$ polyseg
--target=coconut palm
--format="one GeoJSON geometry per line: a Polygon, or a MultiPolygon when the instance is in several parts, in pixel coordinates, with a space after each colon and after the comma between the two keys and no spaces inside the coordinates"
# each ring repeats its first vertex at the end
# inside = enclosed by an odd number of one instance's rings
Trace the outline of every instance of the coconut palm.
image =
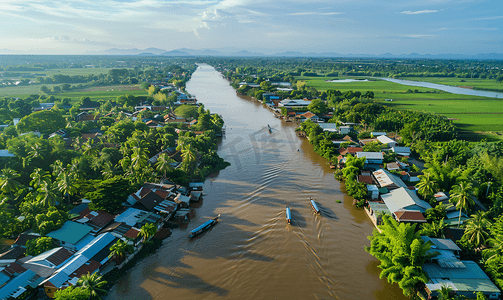
{"type": "Polygon", "coordinates": [[[471,215],[471,219],[467,221],[465,227],[465,231],[463,237],[465,239],[477,248],[478,247],[484,244],[489,236],[488,228],[491,224],[487,218],[485,212],[479,211],[475,214],[471,215]]]}
{"type": "Polygon", "coordinates": [[[440,293],[439,294],[437,298],[439,300],[446,300],[455,299],[450,295],[454,293],[452,287],[446,285],[442,285],[440,290],[436,290],[440,293]]]}
{"type": "Polygon", "coordinates": [[[57,201],[61,198],[59,192],[58,187],[56,184],[49,182],[44,182],[42,186],[37,189],[39,193],[37,196],[37,200],[42,204],[47,207],[55,205],[57,201]]]}
{"type": "Polygon", "coordinates": [[[90,294],[90,299],[97,298],[97,299],[101,299],[100,295],[98,294],[104,294],[107,292],[106,290],[101,288],[103,286],[108,282],[106,281],[102,281],[102,276],[98,275],[98,273],[89,274],[89,273],[81,276],[81,278],[77,281],[76,285],[77,287],[81,287],[83,289],[89,290],[90,294]]]}
{"type": "Polygon", "coordinates": [[[33,172],[30,176],[32,180],[31,182],[30,180],[30,184],[33,188],[37,189],[41,186],[42,186],[44,182],[48,182],[51,180],[49,172],[42,170],[44,169],[39,168],[35,168],[33,172]]]}
{"type": "Polygon", "coordinates": [[[145,148],[133,148],[133,153],[131,157],[131,164],[134,169],[137,170],[143,169],[147,164],[148,162],[148,158],[147,149],[145,148]]]}
{"type": "Polygon", "coordinates": [[[140,236],[142,236],[144,241],[146,241],[150,239],[150,237],[154,236],[157,232],[157,227],[152,223],[145,223],[147,224],[143,225],[139,233],[140,236]]]}
{"type": "Polygon", "coordinates": [[[90,138],[86,141],[86,142],[82,144],[83,153],[84,155],[95,156],[99,153],[99,150],[95,147],[94,143],[94,139],[90,138]]]}
{"type": "Polygon", "coordinates": [[[167,172],[173,170],[173,167],[170,165],[175,162],[167,153],[161,153],[163,154],[159,155],[156,165],[156,167],[157,171],[163,173],[164,175],[165,178],[167,173],[167,172]]]}
{"type": "Polygon", "coordinates": [[[434,221],[430,223],[425,223],[421,225],[421,229],[420,231],[422,235],[425,235],[429,237],[438,238],[443,238],[445,229],[447,226],[444,222],[444,220],[439,220],[441,221],[437,222],[434,221]]]}
{"type": "Polygon", "coordinates": [[[120,262],[124,260],[126,253],[130,251],[132,247],[132,246],[122,240],[119,240],[110,248],[111,252],[108,257],[115,257],[116,260],[120,262]]]}
{"type": "Polygon", "coordinates": [[[419,175],[420,181],[416,186],[418,189],[418,193],[424,197],[425,198],[427,198],[433,196],[434,194],[438,189],[438,185],[436,181],[431,177],[430,173],[427,172],[425,175],[419,175]]]}
{"type": "Polygon", "coordinates": [[[2,169],[0,176],[0,191],[1,191],[6,194],[9,194],[10,198],[14,199],[14,193],[18,191],[22,186],[22,184],[16,179],[20,178],[20,176],[15,170],[8,168],[4,169],[2,169]]]}
{"type": "Polygon", "coordinates": [[[458,185],[454,186],[451,192],[451,197],[450,201],[456,205],[456,207],[459,211],[459,219],[458,226],[462,225],[461,224],[461,215],[463,209],[467,210],[470,206],[474,204],[474,200],[472,199],[473,193],[472,185],[470,183],[462,182],[458,185]]]}
{"type": "Polygon", "coordinates": [[[197,152],[192,145],[193,144],[184,144],[181,149],[182,154],[181,155],[183,160],[182,161],[182,169],[189,174],[192,173],[196,163],[197,163],[197,152]]]}
{"type": "Polygon", "coordinates": [[[77,189],[75,179],[73,175],[69,171],[65,169],[59,175],[56,180],[58,190],[64,195],[68,195],[68,199],[69,201],[71,195],[74,195],[77,191],[77,189]]]}

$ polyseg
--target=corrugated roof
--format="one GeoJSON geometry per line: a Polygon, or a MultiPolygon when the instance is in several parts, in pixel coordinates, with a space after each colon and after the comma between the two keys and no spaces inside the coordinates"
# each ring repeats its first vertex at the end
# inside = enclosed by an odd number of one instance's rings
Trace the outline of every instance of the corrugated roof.
{"type": "Polygon", "coordinates": [[[27,270],[21,274],[13,279],[2,287],[0,289],[0,299],[9,299],[12,293],[14,293],[20,289],[25,287],[29,285],[29,283],[37,277],[35,273],[31,270],[27,270]]]}
{"type": "Polygon", "coordinates": [[[81,239],[90,232],[93,228],[89,226],[70,221],[66,221],[60,229],[50,232],[47,236],[51,237],[58,240],[74,245],[81,239]]]}
{"type": "Polygon", "coordinates": [[[126,237],[134,240],[135,239],[137,238],[140,232],[140,230],[136,228],[132,227],[129,231],[124,234],[124,237],[126,237]]]}
{"type": "MultiPolygon", "coordinates": [[[[359,158],[366,157],[367,161],[369,159],[378,159],[382,160],[383,159],[383,155],[382,152],[357,152],[355,156],[359,158]]],[[[349,152],[349,147],[348,150],[349,152]]]]}
{"type": "Polygon", "coordinates": [[[58,247],[45,252],[26,261],[26,263],[37,264],[46,266],[51,267],[57,267],[68,259],[73,255],[73,252],[63,247],[58,247]]]}
{"type": "Polygon", "coordinates": [[[394,214],[399,221],[402,222],[419,222],[424,223],[427,221],[426,220],[423,214],[419,211],[396,211],[394,214]]]}
{"type": "Polygon", "coordinates": [[[402,187],[394,190],[390,191],[390,193],[381,195],[381,197],[392,213],[403,210],[417,210],[423,212],[431,207],[428,203],[418,198],[418,197],[414,192],[402,187]]]}
{"type": "Polygon", "coordinates": [[[110,233],[106,233],[102,234],[95,238],[85,247],[80,250],[76,255],[81,254],[90,259],[94,256],[111,242],[116,239],[114,235],[110,233]]]}
{"type": "Polygon", "coordinates": [[[407,186],[399,177],[394,175],[383,169],[381,169],[374,172],[373,173],[374,178],[376,179],[380,187],[387,187],[391,188],[396,187],[401,187],[406,188],[407,186]]]}
{"type": "Polygon", "coordinates": [[[450,239],[433,238],[425,236],[421,236],[421,237],[425,242],[430,241],[432,242],[435,248],[436,249],[441,250],[460,251],[461,251],[461,248],[460,248],[450,239]]]}
{"type": "Polygon", "coordinates": [[[396,141],[384,135],[380,135],[382,136],[378,136],[377,139],[379,141],[383,144],[397,143],[396,142],[396,141]]]}
{"type": "Polygon", "coordinates": [[[144,214],[146,212],[139,209],[133,208],[128,208],[128,209],[115,218],[115,222],[123,222],[126,224],[130,226],[134,226],[135,225],[138,218],[144,214]]]}

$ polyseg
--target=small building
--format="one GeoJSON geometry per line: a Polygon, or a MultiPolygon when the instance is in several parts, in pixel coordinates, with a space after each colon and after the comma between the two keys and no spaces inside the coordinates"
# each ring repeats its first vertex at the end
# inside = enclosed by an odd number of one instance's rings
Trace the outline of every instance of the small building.
{"type": "Polygon", "coordinates": [[[95,117],[93,114],[89,113],[86,111],[80,113],[76,116],[76,120],[77,122],[88,121],[94,121],[99,119],[99,116],[95,117]]]}
{"type": "Polygon", "coordinates": [[[366,158],[365,163],[366,164],[382,164],[383,162],[383,156],[382,152],[357,152],[356,155],[357,158],[361,158],[364,157],[366,158]]]}
{"type": "Polygon", "coordinates": [[[386,136],[386,132],[371,132],[371,136],[374,138],[377,138],[379,136],[384,136],[382,135],[386,136]]]}
{"type": "Polygon", "coordinates": [[[69,249],[73,250],[77,249],[77,244],[87,236],[93,229],[93,228],[84,224],[77,223],[77,222],[68,221],[59,229],[51,232],[46,235],[52,238],[59,242],[59,245],[69,249]]]}
{"type": "Polygon", "coordinates": [[[383,169],[381,169],[372,173],[372,175],[377,183],[378,187],[381,188],[386,188],[389,190],[391,190],[399,188],[407,188],[407,186],[398,176],[394,175],[383,169]]]}
{"type": "Polygon", "coordinates": [[[457,296],[463,296],[473,299],[476,292],[481,292],[490,299],[499,299],[501,292],[494,284],[481,268],[474,261],[458,260],[456,264],[443,266],[437,263],[425,263],[422,267],[428,278],[426,285],[425,291],[428,296],[428,299],[438,296],[442,286],[449,286],[457,296]]]}
{"type": "Polygon", "coordinates": [[[379,190],[376,185],[372,184],[367,184],[367,194],[371,200],[377,200],[379,197],[379,190]]]}
{"type": "Polygon", "coordinates": [[[322,131],[334,132],[338,132],[337,127],[338,126],[334,123],[319,123],[318,125],[324,130],[322,131]]]}
{"type": "Polygon", "coordinates": [[[374,139],[363,139],[359,140],[359,143],[362,147],[370,143],[378,141],[375,137],[374,139]]]}
{"type": "Polygon", "coordinates": [[[353,127],[351,126],[340,126],[338,129],[339,133],[342,134],[349,134],[352,130],[353,132],[353,127]]]}
{"type": "Polygon", "coordinates": [[[399,170],[400,170],[400,165],[399,167],[398,163],[388,163],[386,164],[386,168],[388,171],[399,170]]]}
{"type": "Polygon", "coordinates": [[[398,143],[394,140],[384,135],[380,135],[382,136],[378,136],[377,139],[379,141],[383,144],[389,147],[395,147],[397,144],[398,143]]]}
{"type": "Polygon", "coordinates": [[[416,219],[420,221],[417,222],[425,222],[424,217],[420,218],[417,215],[417,213],[407,213],[409,214],[400,213],[398,212],[409,211],[417,211],[421,213],[421,214],[432,207],[426,201],[419,199],[417,195],[412,191],[406,188],[400,187],[402,188],[395,189],[386,194],[382,194],[380,197],[387,206],[390,211],[395,217],[399,221],[398,214],[404,221],[406,217],[410,217],[409,222],[416,219]]]}
{"type": "Polygon", "coordinates": [[[411,151],[410,147],[397,147],[395,146],[391,148],[392,151],[398,155],[405,156],[409,157],[411,155],[411,151]]]}
{"type": "Polygon", "coordinates": [[[287,99],[283,100],[278,103],[278,107],[284,107],[288,108],[295,107],[307,107],[310,103],[311,105],[311,101],[306,99],[287,99]]]}

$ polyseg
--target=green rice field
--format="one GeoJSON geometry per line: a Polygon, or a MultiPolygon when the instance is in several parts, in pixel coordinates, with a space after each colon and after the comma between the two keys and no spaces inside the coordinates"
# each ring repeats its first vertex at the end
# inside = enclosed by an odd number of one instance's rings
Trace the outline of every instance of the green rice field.
{"type": "MultiPolygon", "coordinates": [[[[503,100],[491,98],[474,96],[453,94],[428,88],[414,87],[406,86],[386,81],[377,80],[346,83],[334,83],[326,82],[326,80],[336,79],[357,78],[353,77],[325,78],[323,77],[296,77],[296,79],[306,81],[307,86],[313,87],[319,90],[336,89],[345,92],[350,90],[364,93],[367,91],[373,91],[375,95],[375,100],[383,104],[396,109],[409,109],[435,113],[440,114],[452,119],[462,133],[465,132],[468,134],[475,132],[503,132],[503,100]],[[407,89],[417,90],[421,93],[406,93],[407,89]],[[384,99],[393,99],[392,103],[384,99]]],[[[487,81],[486,88],[494,88],[496,80],[472,79],[465,79],[466,86],[476,86],[482,88],[483,84],[487,81]],[[492,85],[488,84],[493,81],[492,85]]],[[[459,86],[454,82],[460,78],[436,78],[427,78],[425,81],[442,84],[449,82],[453,85],[459,86]]],[[[406,78],[409,80],[423,80],[424,78],[406,78]]],[[[502,138],[499,134],[495,133],[494,137],[498,139],[502,138]]]]}

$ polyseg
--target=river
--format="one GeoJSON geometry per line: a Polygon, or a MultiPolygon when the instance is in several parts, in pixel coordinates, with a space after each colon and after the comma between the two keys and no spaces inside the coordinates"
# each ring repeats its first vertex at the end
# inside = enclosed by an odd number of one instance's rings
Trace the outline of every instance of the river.
{"type": "Polygon", "coordinates": [[[294,124],[280,121],[258,103],[238,96],[226,80],[211,66],[201,65],[187,84],[187,90],[214,113],[221,114],[226,123],[226,134],[219,146],[219,154],[232,165],[207,179],[204,185],[204,199],[195,207],[196,215],[185,228],[176,229],[156,253],[142,261],[111,289],[108,299],[367,299],[406,299],[397,285],[391,285],[379,278],[378,261],[364,251],[364,246],[370,244],[367,238],[374,228],[363,211],[353,208],[352,199],[343,193],[326,161],[313,152],[309,141],[296,137],[294,124]],[[187,239],[189,231],[217,214],[221,214],[220,222],[207,232],[193,239],[187,239]],[[322,216],[314,215],[308,200],[312,196],[321,206],[322,216]],[[287,225],[285,219],[285,206],[290,205],[293,225],[287,225]],[[267,128],[268,123],[272,129],[271,134],[267,128]]]}
{"type": "Polygon", "coordinates": [[[499,92],[486,91],[469,89],[470,88],[463,88],[427,82],[414,81],[398,79],[388,78],[379,78],[379,79],[391,82],[409,86],[423,87],[441,90],[449,93],[465,95],[486,97],[495,98],[503,98],[503,93],[499,92]]]}

